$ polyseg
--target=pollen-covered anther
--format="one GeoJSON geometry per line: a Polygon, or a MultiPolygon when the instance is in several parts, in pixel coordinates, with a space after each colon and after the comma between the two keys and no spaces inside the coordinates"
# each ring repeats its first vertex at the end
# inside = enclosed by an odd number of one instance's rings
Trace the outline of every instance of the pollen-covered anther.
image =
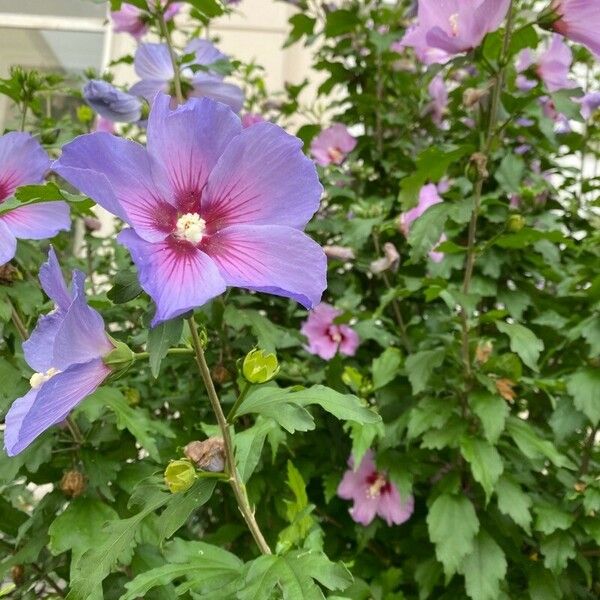
{"type": "Polygon", "coordinates": [[[380,496],[382,490],[385,486],[387,482],[386,478],[381,475],[378,475],[374,482],[368,487],[367,492],[367,496],[370,498],[376,498],[380,496]]]}
{"type": "Polygon", "coordinates": [[[450,15],[449,20],[451,32],[452,32],[453,36],[457,36],[458,34],[458,13],[453,13],[455,14],[450,15]]]}
{"type": "Polygon", "coordinates": [[[194,244],[198,244],[203,238],[206,228],[206,221],[200,217],[198,213],[186,213],[177,220],[175,236],[181,239],[185,240],[194,244]]]}
{"type": "Polygon", "coordinates": [[[335,147],[332,147],[328,148],[328,154],[331,161],[332,162],[336,164],[339,164],[342,160],[344,158],[344,154],[339,148],[335,147]]]}
{"type": "Polygon", "coordinates": [[[31,376],[30,380],[30,384],[32,389],[36,389],[48,381],[54,376],[60,373],[60,370],[53,368],[49,368],[46,372],[42,373],[35,373],[31,376]]]}

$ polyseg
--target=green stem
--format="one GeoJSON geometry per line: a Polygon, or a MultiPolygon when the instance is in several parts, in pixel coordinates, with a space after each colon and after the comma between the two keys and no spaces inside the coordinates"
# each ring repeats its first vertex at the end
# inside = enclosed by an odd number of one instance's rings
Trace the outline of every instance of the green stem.
{"type": "Polygon", "coordinates": [[[157,2],[157,7],[156,16],[163,36],[167,45],[174,73],[174,83],[175,93],[179,104],[184,104],[184,98],[182,90],[179,67],[177,61],[177,57],[174,50],[171,35],[165,20],[162,7],[157,2]]]}
{"type": "Polygon", "coordinates": [[[29,336],[28,331],[20,316],[15,307],[10,300],[11,299],[6,298],[6,302],[7,302],[11,311],[11,318],[15,327],[17,330],[22,341],[26,341],[29,336]]]}
{"type": "Polygon", "coordinates": [[[235,417],[237,412],[247,395],[252,385],[250,382],[246,381],[241,391],[232,408],[227,416],[227,422],[232,423],[235,417]]]}
{"type": "Polygon", "coordinates": [[[235,461],[233,446],[228,423],[225,417],[211,377],[210,372],[198,334],[196,323],[193,317],[189,317],[188,322],[192,337],[192,344],[194,348],[197,367],[202,378],[223,439],[226,464],[226,468],[229,475],[229,482],[232,487],[240,511],[258,547],[263,554],[272,554],[271,550],[262,533],[255,519],[254,512],[250,506],[245,487],[238,474],[235,461]]]}
{"type": "Polygon", "coordinates": [[[20,128],[21,132],[25,131],[25,127],[28,108],[28,104],[24,103],[21,117],[20,128]]]}
{"type": "MultiPolygon", "coordinates": [[[[503,86],[511,34],[514,21],[514,1],[511,1],[508,12],[506,26],[500,60],[500,67],[493,87],[486,135],[480,153],[487,159],[489,155],[494,137],[494,133],[497,122],[501,91],[503,86]]],[[[474,207],[469,226],[467,251],[462,288],[463,294],[469,294],[477,252],[476,245],[476,235],[484,181],[486,180],[485,165],[483,165],[478,174],[474,189],[474,207]]],[[[469,346],[469,329],[467,309],[463,304],[461,308],[461,354],[467,380],[471,379],[472,373],[469,346]]]]}

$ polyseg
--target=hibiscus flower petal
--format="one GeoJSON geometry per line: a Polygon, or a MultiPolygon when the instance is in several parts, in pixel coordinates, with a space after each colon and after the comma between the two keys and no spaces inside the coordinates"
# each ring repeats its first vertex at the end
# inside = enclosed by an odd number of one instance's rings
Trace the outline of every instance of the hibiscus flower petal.
{"type": "Polygon", "coordinates": [[[96,390],[111,371],[99,358],[88,362],[73,365],[53,377],[38,389],[32,390],[24,397],[14,402],[6,418],[6,426],[7,432],[5,440],[10,442],[10,448],[7,443],[7,453],[11,456],[18,454],[30,444],[42,433],[52,426],[64,420],[72,409],[87,396],[96,390]]]}
{"type": "Polygon", "coordinates": [[[137,48],[134,59],[134,70],[139,77],[144,80],[167,81],[171,80],[174,76],[173,66],[168,48],[166,44],[158,43],[142,43],[137,48]]]}
{"type": "Polygon", "coordinates": [[[80,136],[63,147],[63,153],[60,159],[54,163],[53,168],[58,174],[78,189],[109,211],[118,216],[134,227],[141,237],[150,241],[162,240],[173,230],[176,220],[176,210],[165,199],[170,197],[165,189],[155,183],[152,173],[156,173],[156,181],[164,181],[160,166],[153,163],[143,146],[131,141],[106,133],[98,132],[80,136]]]}
{"type": "Polygon", "coordinates": [[[240,121],[228,108],[207,99],[191,99],[174,110],[170,108],[171,97],[161,93],[155,99],[149,119],[147,132],[148,140],[148,151],[154,161],[162,165],[177,201],[179,213],[198,212],[201,192],[212,169],[229,143],[241,130],[240,121]]]}
{"type": "Polygon", "coordinates": [[[387,521],[388,527],[394,524],[398,525],[408,520],[412,515],[414,508],[414,498],[410,495],[406,500],[402,499],[396,487],[392,484],[389,490],[386,490],[381,493],[377,509],[377,514],[387,521]]]}
{"type": "Polygon", "coordinates": [[[17,245],[16,239],[4,222],[0,218],[0,266],[5,264],[11,260],[15,256],[17,245]]]}
{"type": "Polygon", "coordinates": [[[0,136],[0,200],[12,195],[16,187],[31,184],[41,183],[50,167],[51,162],[47,154],[38,141],[28,133],[20,132],[11,132],[0,136]]]}
{"type": "Polygon", "coordinates": [[[301,229],[318,209],[322,188],[313,162],[302,153],[300,140],[288,134],[272,123],[264,122],[243,130],[228,146],[209,176],[207,187],[203,195],[203,216],[214,230],[230,225],[247,223],[287,225],[301,229]]]}
{"type": "Polygon", "coordinates": [[[243,90],[237,85],[221,81],[220,78],[204,73],[198,73],[192,80],[193,89],[190,95],[196,97],[206,97],[229,106],[236,114],[241,111],[245,98],[243,90]]]}
{"type": "Polygon", "coordinates": [[[181,315],[207,302],[225,291],[226,285],[213,260],[203,252],[191,244],[170,239],[157,243],[149,243],[142,239],[130,228],[119,233],[118,241],[128,248],[138,269],[140,285],[152,298],[156,304],[157,310],[152,322],[152,326],[181,315]]]}
{"type": "Polygon", "coordinates": [[[235,286],[292,298],[307,308],[312,308],[318,304],[326,287],[326,257],[321,247],[304,233],[294,228],[276,225],[253,226],[249,225],[234,225],[212,235],[203,248],[216,263],[227,285],[235,286]]]}
{"type": "Polygon", "coordinates": [[[0,216],[1,220],[8,226],[11,232],[16,238],[34,240],[52,238],[61,231],[68,231],[71,226],[69,206],[64,201],[40,203],[19,207],[0,216]]]}
{"type": "Polygon", "coordinates": [[[74,298],[57,331],[54,343],[53,367],[62,370],[72,364],[84,362],[107,355],[114,347],[106,335],[104,322],[100,314],[87,304],[84,287],[85,275],[79,271],[73,271],[73,284],[74,298]]]}
{"type": "Polygon", "coordinates": [[[72,301],[72,296],[69,292],[60,266],[53,247],[50,247],[47,262],[42,265],[39,273],[39,277],[43,290],[47,295],[60,309],[65,310],[69,307],[72,301]]]}

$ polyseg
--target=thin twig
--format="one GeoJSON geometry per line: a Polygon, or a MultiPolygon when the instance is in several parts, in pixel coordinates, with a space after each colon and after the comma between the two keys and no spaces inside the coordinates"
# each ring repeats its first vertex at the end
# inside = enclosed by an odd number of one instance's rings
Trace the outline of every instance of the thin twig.
{"type": "Polygon", "coordinates": [[[182,90],[179,67],[177,61],[177,57],[174,50],[171,36],[163,14],[163,7],[157,2],[157,7],[156,14],[163,37],[164,36],[169,52],[174,74],[173,82],[174,82],[175,93],[179,104],[184,104],[184,98],[182,90]]]}
{"type": "Polygon", "coordinates": [[[211,377],[210,372],[198,334],[196,323],[193,317],[189,317],[188,322],[192,338],[192,342],[195,352],[197,365],[202,378],[223,439],[226,466],[229,477],[229,481],[237,501],[239,509],[256,543],[263,554],[272,554],[271,550],[262,533],[254,516],[254,512],[250,506],[245,487],[239,476],[236,466],[229,426],[224,414],[211,377]]]}

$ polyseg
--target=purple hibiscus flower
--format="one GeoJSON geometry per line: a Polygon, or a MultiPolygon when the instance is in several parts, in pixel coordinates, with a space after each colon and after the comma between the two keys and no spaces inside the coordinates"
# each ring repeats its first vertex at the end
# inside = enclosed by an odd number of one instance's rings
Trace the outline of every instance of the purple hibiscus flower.
{"type": "Polygon", "coordinates": [[[554,92],[563,89],[571,89],[578,85],[569,77],[572,61],[572,52],[559,35],[554,35],[548,48],[536,59],[531,49],[524,49],[519,55],[517,63],[517,70],[520,74],[517,78],[517,86],[525,92],[535,87],[536,82],[525,77],[522,73],[533,65],[537,63],[535,71],[550,92],[554,92]]]}
{"type": "MultiPolygon", "coordinates": [[[[401,214],[398,225],[401,233],[408,237],[412,223],[426,212],[430,207],[443,202],[443,199],[440,197],[438,187],[432,183],[424,186],[420,189],[418,201],[417,205],[409,210],[401,214]]],[[[443,260],[444,254],[434,249],[448,238],[443,233],[437,244],[429,253],[429,258],[434,262],[438,263],[443,260]]]]}
{"type": "MultiPolygon", "coordinates": [[[[194,54],[194,60],[182,69],[180,75],[183,93],[186,98],[195,97],[208,97],[228,105],[237,113],[241,110],[244,100],[244,93],[238,86],[223,81],[223,76],[210,69],[210,66],[219,61],[227,60],[227,56],[219,51],[208,39],[194,39],[188,43],[183,52],[184,55],[194,54]],[[191,68],[194,64],[204,68],[195,72],[191,68]]],[[[144,43],[139,46],[136,52],[134,60],[134,70],[141,80],[132,86],[130,93],[144,97],[151,103],[158,92],[172,93],[174,74],[173,66],[167,45],[159,43],[144,43]]]]}
{"type": "Polygon", "coordinates": [[[448,91],[443,77],[439,74],[433,78],[428,87],[428,91],[431,98],[431,102],[428,108],[434,122],[438,128],[442,127],[444,117],[447,109],[448,101],[448,91]]]}
{"type": "MultiPolygon", "coordinates": [[[[0,214],[0,266],[13,259],[16,252],[17,239],[39,240],[53,237],[60,231],[70,229],[69,207],[64,201],[32,204],[16,208],[0,214]]],[[[42,183],[51,163],[50,159],[39,143],[29,133],[11,132],[0,137],[0,205],[13,194],[17,187],[25,185],[42,183]]]]}
{"type": "Polygon", "coordinates": [[[357,143],[356,139],[349,132],[345,125],[340,123],[336,123],[324,130],[314,138],[311,144],[311,153],[317,163],[322,166],[326,166],[330,164],[340,165],[349,153],[356,147],[357,143]]]}
{"type": "Polygon", "coordinates": [[[429,64],[435,62],[442,63],[447,62],[451,57],[471,50],[480,45],[486,34],[498,29],[507,13],[511,0],[473,0],[466,2],[462,0],[419,0],[418,9],[417,24],[408,30],[400,42],[401,46],[414,47],[418,57],[424,57],[429,64]]]}
{"type": "Polygon", "coordinates": [[[598,33],[600,29],[600,3],[596,0],[554,0],[550,8],[553,20],[550,28],[571,40],[586,46],[595,54],[600,57],[600,37],[598,33]]]}
{"type": "MultiPolygon", "coordinates": [[[[149,29],[149,24],[151,16],[149,13],[131,4],[123,4],[120,10],[111,12],[111,16],[113,23],[113,30],[116,32],[123,32],[131,34],[138,41],[149,29]]],[[[182,3],[178,2],[171,2],[164,11],[164,17],[165,21],[171,21],[181,8],[182,3]]],[[[170,0],[160,0],[160,4],[164,8],[170,0]]],[[[148,2],[150,9],[155,8],[154,0],[148,2]]]]}
{"type": "Polygon", "coordinates": [[[414,499],[411,495],[407,499],[402,498],[397,488],[389,479],[386,473],[377,470],[374,460],[373,450],[367,450],[358,468],[354,471],[354,460],[351,456],[348,462],[350,469],[345,472],[344,476],[337,489],[337,493],[340,498],[355,501],[349,512],[353,520],[365,526],[369,525],[377,515],[383,518],[389,526],[402,524],[410,518],[414,509],[414,499]]]}
{"type": "Polygon", "coordinates": [[[573,100],[581,105],[581,113],[583,118],[587,120],[591,118],[595,112],[600,108],[600,92],[589,92],[582,97],[578,99],[573,100]]]}
{"type": "Polygon", "coordinates": [[[83,97],[90,107],[94,109],[96,113],[109,120],[115,122],[134,122],[140,120],[142,109],[142,102],[138,97],[120,90],[108,82],[101,80],[89,80],[83,90],[83,97]]]}
{"type": "Polygon", "coordinates": [[[8,455],[13,456],[21,452],[42,433],[52,426],[64,420],[75,406],[87,396],[96,390],[111,373],[111,369],[102,361],[115,347],[105,332],[102,317],[86,303],[84,286],[85,274],[73,270],[72,289],[68,289],[55,254],[51,248],[47,261],[40,269],[40,281],[45,292],[55,302],[55,310],[40,318],[30,337],[22,346],[27,364],[36,372],[30,379],[31,389],[26,395],[14,401],[5,418],[4,444],[8,455]]]}
{"type": "Polygon", "coordinates": [[[129,249],[140,273],[140,284],[158,305],[153,325],[185,313],[224,292],[227,286],[234,286],[292,298],[308,308],[317,304],[326,286],[326,258],[321,247],[301,231],[318,208],[322,190],[313,163],[303,155],[300,141],[272,123],[259,123],[243,130],[239,118],[228,107],[206,98],[192,99],[172,110],[170,97],[160,93],[155,100],[148,120],[147,149],[131,141],[100,133],[81,136],[65,146],[62,156],[52,168],[70,183],[131,226],[119,234],[118,240],[129,249]]]}
{"type": "Polygon", "coordinates": [[[348,356],[354,356],[359,345],[359,336],[350,326],[333,324],[335,319],[343,312],[326,303],[320,303],[309,315],[308,319],[302,324],[301,333],[307,337],[309,344],[307,348],[308,352],[317,355],[325,360],[330,360],[338,353],[348,356]]]}

